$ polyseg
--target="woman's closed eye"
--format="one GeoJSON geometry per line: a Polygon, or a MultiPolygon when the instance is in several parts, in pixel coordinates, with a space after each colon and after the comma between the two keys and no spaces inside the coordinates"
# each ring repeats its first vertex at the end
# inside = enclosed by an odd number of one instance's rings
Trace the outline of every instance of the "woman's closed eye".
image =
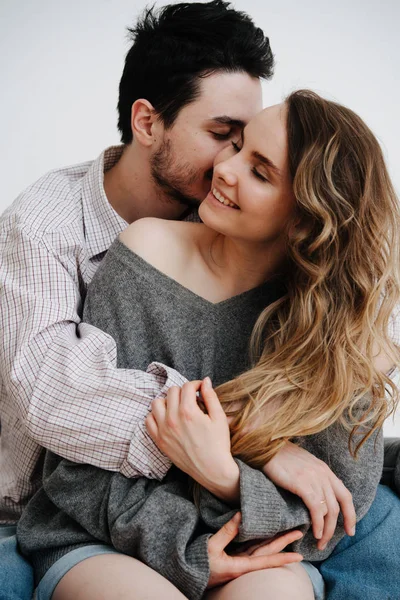
{"type": "MultiPolygon", "coordinates": [[[[267,176],[259,172],[256,167],[252,167],[251,171],[255,177],[261,181],[265,182],[269,182],[269,180],[267,176]]],[[[241,150],[237,142],[233,141],[231,143],[233,148],[236,153],[240,152],[241,150]]]]}
{"type": "Polygon", "coordinates": [[[256,178],[257,177],[260,180],[264,182],[269,182],[269,180],[266,176],[261,174],[256,168],[257,167],[253,167],[252,170],[252,172],[256,178]]]}

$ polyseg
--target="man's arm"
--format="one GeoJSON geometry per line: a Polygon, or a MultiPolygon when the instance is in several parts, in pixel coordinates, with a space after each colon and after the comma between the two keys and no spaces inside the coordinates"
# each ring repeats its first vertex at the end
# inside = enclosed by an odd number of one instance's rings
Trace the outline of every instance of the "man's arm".
{"type": "MultiPolygon", "coordinates": [[[[98,329],[81,322],[80,315],[82,300],[77,277],[77,261],[55,255],[48,242],[23,229],[3,227],[0,237],[0,327],[2,334],[1,377],[3,388],[14,412],[37,444],[71,460],[88,463],[107,469],[118,471],[129,477],[141,475],[162,478],[170,467],[170,462],[153,443],[146,431],[143,422],[148,412],[152,386],[158,375],[116,368],[116,347],[113,339],[98,329]]],[[[181,379],[172,377],[172,382],[179,385],[181,379]]]]}

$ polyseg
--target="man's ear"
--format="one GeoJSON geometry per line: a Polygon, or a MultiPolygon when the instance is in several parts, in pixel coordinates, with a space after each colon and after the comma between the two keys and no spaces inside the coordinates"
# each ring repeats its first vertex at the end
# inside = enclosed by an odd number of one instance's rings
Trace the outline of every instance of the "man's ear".
{"type": "Polygon", "coordinates": [[[144,146],[149,147],[156,141],[155,136],[155,126],[157,119],[156,111],[150,102],[145,99],[138,99],[133,103],[131,111],[131,126],[134,140],[144,146]]]}

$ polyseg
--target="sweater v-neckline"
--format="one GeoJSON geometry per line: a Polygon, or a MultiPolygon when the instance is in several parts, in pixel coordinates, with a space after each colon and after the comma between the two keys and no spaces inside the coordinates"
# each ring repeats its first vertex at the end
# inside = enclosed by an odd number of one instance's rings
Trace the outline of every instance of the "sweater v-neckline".
{"type": "Polygon", "coordinates": [[[147,261],[135,252],[129,248],[117,238],[114,243],[118,247],[120,259],[123,257],[125,263],[128,267],[133,262],[142,267],[141,271],[142,275],[158,284],[161,278],[165,285],[172,293],[176,291],[181,299],[183,294],[190,299],[214,309],[225,307],[237,303],[239,304],[249,296],[261,294],[265,290],[276,290],[277,280],[269,280],[255,287],[225,299],[217,302],[213,302],[188,288],[147,261]]]}

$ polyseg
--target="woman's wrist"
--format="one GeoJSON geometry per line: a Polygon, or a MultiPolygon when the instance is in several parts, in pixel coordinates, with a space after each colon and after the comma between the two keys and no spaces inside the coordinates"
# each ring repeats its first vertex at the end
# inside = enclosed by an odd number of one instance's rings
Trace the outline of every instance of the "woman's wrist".
{"type": "Polygon", "coordinates": [[[233,505],[238,505],[240,500],[240,472],[239,467],[232,457],[229,462],[217,471],[216,470],[214,475],[210,476],[210,472],[208,472],[207,480],[200,483],[208,490],[208,491],[223,501],[233,505]]]}

